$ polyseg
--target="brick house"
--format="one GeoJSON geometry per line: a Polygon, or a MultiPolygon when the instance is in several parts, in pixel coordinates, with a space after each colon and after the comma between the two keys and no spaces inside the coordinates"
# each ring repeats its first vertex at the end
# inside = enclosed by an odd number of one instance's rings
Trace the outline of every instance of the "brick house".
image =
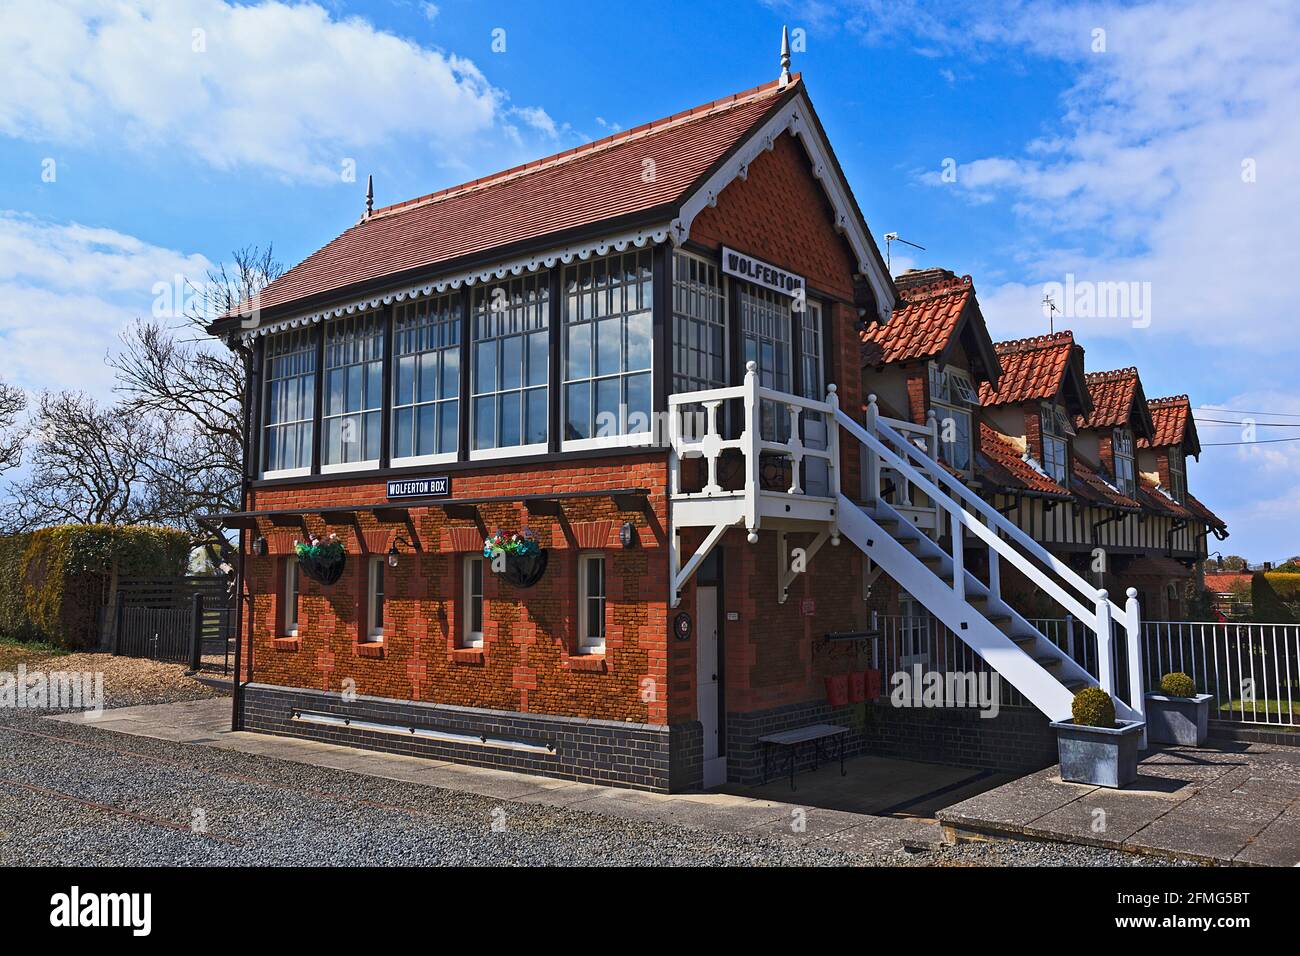
{"type": "MultiPolygon", "coordinates": [[[[241,631],[235,711],[242,728],[650,790],[683,790],[759,779],[762,735],[830,718],[855,726],[849,750],[908,751],[926,731],[868,700],[857,680],[849,700],[828,700],[828,682],[882,665],[870,639],[876,619],[908,596],[1026,696],[1031,717],[1004,731],[1011,751],[1067,710],[1073,689],[1099,680],[1053,652],[1000,591],[1000,569],[1023,576],[1093,622],[1123,616],[984,502],[1075,500],[1063,481],[1041,475],[1043,402],[1055,402],[1065,420],[1093,412],[1080,360],[1067,342],[1063,368],[1022,373],[1022,350],[993,347],[969,279],[942,272],[891,280],[800,78],[783,67],[781,79],[544,159],[413,200],[366,211],[359,221],[211,328],[246,358],[249,387],[244,508],[222,519],[240,534],[241,631]],[[314,580],[296,556],[295,543],[335,535],[347,557],[337,581],[314,580]],[[523,566],[485,553],[486,537],[526,533],[544,555],[523,566]]],[[[960,716],[950,739],[969,741],[971,722],[960,716]]]]}

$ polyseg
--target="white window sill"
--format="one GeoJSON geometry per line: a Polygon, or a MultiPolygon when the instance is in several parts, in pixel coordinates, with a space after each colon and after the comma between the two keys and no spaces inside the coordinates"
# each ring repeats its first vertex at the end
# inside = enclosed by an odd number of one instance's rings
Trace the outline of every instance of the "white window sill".
{"type": "Polygon", "coordinates": [[[514,458],[545,454],[548,450],[548,443],[537,443],[535,444],[497,448],[487,448],[472,450],[469,454],[469,459],[479,461],[500,458],[514,458]]]}
{"type": "Polygon", "coordinates": [[[379,460],[364,461],[330,464],[322,464],[321,469],[321,474],[331,474],[370,470],[376,470],[379,466],[379,460]]]}
{"type": "Polygon", "coordinates": [[[456,452],[400,458],[393,458],[390,463],[390,467],[395,468],[443,464],[454,462],[459,458],[456,452]]]}
{"type": "Polygon", "coordinates": [[[283,478],[306,476],[311,475],[311,467],[306,468],[286,469],[262,472],[259,477],[263,480],[271,480],[283,478]]]}
{"type": "Polygon", "coordinates": [[[654,445],[654,432],[641,432],[633,434],[571,440],[567,440],[562,443],[562,451],[582,451],[596,449],[619,448],[640,449],[654,445]]]}

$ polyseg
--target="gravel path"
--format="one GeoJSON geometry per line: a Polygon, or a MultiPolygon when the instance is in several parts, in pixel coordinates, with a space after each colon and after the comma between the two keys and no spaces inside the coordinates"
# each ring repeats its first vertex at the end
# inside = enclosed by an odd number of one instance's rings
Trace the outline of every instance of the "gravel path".
{"type": "MultiPolygon", "coordinates": [[[[56,672],[102,674],[105,709],[197,699],[214,696],[219,692],[185,675],[185,665],[125,657],[117,657],[107,653],[89,653],[53,654],[10,643],[0,644],[0,671],[16,675],[21,663],[29,676],[39,671],[48,674],[56,672]]],[[[38,710],[22,708],[21,713],[58,713],[58,708],[48,707],[38,710]]],[[[16,715],[15,709],[0,707],[0,717],[16,715]]]]}
{"type": "Polygon", "coordinates": [[[807,839],[706,831],[656,823],[623,820],[577,810],[511,802],[208,747],[185,745],[21,716],[0,720],[0,865],[345,865],[690,865],[694,866],[959,865],[1149,865],[1157,861],[1108,851],[1030,843],[973,845],[914,853],[898,849],[863,853],[807,839]]]}

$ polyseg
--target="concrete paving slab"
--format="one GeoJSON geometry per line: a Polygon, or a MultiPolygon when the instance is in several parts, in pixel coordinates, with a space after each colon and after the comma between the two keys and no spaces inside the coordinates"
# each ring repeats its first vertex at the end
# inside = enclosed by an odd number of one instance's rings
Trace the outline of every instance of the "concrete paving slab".
{"type": "Polygon", "coordinates": [[[1051,839],[1067,839],[1071,842],[1121,849],[1125,840],[1178,805],[1179,801],[1165,794],[1133,792],[1097,788],[1083,796],[1026,824],[1024,828],[1026,835],[1051,839]]]}
{"type": "Polygon", "coordinates": [[[1293,867],[1300,866],[1300,842],[1296,839],[1300,831],[1300,804],[1292,804],[1250,841],[1234,858],[1235,863],[1263,866],[1280,866],[1293,867]]]}
{"type": "Polygon", "coordinates": [[[973,826],[1001,825],[1007,827],[1024,826],[1083,797],[1099,788],[1061,781],[1056,768],[1050,768],[1021,778],[937,812],[936,816],[941,822],[949,824],[967,823],[973,826]]]}

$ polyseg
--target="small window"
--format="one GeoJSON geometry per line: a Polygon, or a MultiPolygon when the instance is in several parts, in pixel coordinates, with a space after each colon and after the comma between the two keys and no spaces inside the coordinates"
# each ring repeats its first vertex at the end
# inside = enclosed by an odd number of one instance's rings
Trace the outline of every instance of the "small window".
{"type": "Polygon", "coordinates": [[[382,640],[384,636],[385,618],[385,574],[386,566],[384,557],[371,557],[369,564],[369,576],[367,592],[367,638],[372,641],[382,640]]]}
{"type": "Polygon", "coordinates": [[[1112,445],[1116,486],[1122,493],[1131,497],[1135,494],[1135,468],[1132,433],[1127,427],[1114,430],[1112,445]]]}
{"type": "Polygon", "coordinates": [[[283,634],[290,637],[297,636],[299,632],[299,602],[300,592],[299,569],[298,561],[292,557],[285,561],[285,570],[283,586],[283,634]]]}
{"type": "Polygon", "coordinates": [[[605,612],[606,598],[605,557],[599,554],[585,554],[579,558],[579,654],[602,654],[605,650],[605,612]]]}
{"type": "Polygon", "coordinates": [[[1179,503],[1184,503],[1186,498],[1185,457],[1182,452],[1179,444],[1170,447],[1168,455],[1168,464],[1170,479],[1170,496],[1179,503]]]}
{"type": "Polygon", "coordinates": [[[462,646],[468,648],[483,648],[483,577],[484,559],[479,556],[469,556],[464,559],[464,619],[462,633],[462,646]]]}
{"type": "Polygon", "coordinates": [[[1068,472],[1068,445],[1067,438],[1075,433],[1063,409],[1059,406],[1044,404],[1041,408],[1041,428],[1043,447],[1043,468],[1057,483],[1064,483],[1068,472]]]}
{"type": "Polygon", "coordinates": [[[973,427],[970,406],[977,404],[973,382],[963,370],[931,364],[929,368],[931,399],[940,431],[939,458],[958,471],[969,472],[972,466],[973,443],[972,438],[973,427]]]}

